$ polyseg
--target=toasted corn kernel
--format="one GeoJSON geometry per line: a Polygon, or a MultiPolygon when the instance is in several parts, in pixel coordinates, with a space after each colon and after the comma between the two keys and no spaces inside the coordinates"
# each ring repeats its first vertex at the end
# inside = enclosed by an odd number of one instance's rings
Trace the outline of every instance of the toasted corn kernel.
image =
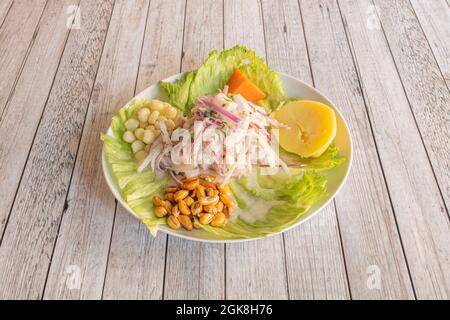
{"type": "Polygon", "coordinates": [[[233,207],[225,207],[223,211],[227,217],[231,217],[233,213],[233,207]]]}
{"type": "Polygon", "coordinates": [[[199,220],[201,224],[206,225],[210,224],[214,217],[214,214],[211,214],[207,213],[205,214],[201,214],[199,220]]]}
{"type": "Polygon", "coordinates": [[[193,225],[194,228],[197,229],[201,228],[201,226],[199,222],[200,221],[194,220],[193,225]]]}
{"type": "Polygon", "coordinates": [[[165,190],[166,193],[174,193],[178,191],[178,188],[174,186],[169,186],[171,187],[167,187],[165,190]]]}
{"type": "Polygon", "coordinates": [[[205,187],[201,185],[199,185],[197,189],[197,190],[196,194],[198,199],[206,197],[205,187]]]}
{"type": "Polygon", "coordinates": [[[174,200],[174,193],[166,193],[165,198],[167,200],[173,202],[174,200]]]}
{"type": "Polygon", "coordinates": [[[210,175],[203,175],[199,177],[202,177],[200,178],[208,182],[213,182],[215,179],[215,177],[210,175]]]}
{"type": "Polygon", "coordinates": [[[215,190],[216,186],[214,183],[213,183],[205,180],[203,180],[199,183],[206,188],[214,188],[215,190]]]}
{"type": "Polygon", "coordinates": [[[229,194],[230,190],[229,186],[228,184],[222,185],[223,184],[218,184],[217,187],[220,192],[224,194],[229,194]]]}
{"type": "Polygon", "coordinates": [[[178,217],[180,215],[180,211],[178,205],[174,205],[172,208],[171,213],[173,216],[178,217]]]}
{"type": "Polygon", "coordinates": [[[214,216],[210,223],[212,226],[216,227],[220,227],[224,226],[226,221],[226,217],[224,213],[220,212],[215,215],[214,216]]]}
{"type": "Polygon", "coordinates": [[[177,202],[181,200],[182,200],[188,196],[189,192],[186,190],[181,190],[177,191],[174,195],[174,200],[177,202]]]}
{"type": "Polygon", "coordinates": [[[235,205],[234,204],[231,198],[226,194],[222,194],[220,195],[220,199],[227,207],[231,207],[235,205]]]}
{"type": "Polygon", "coordinates": [[[183,215],[190,215],[191,213],[191,212],[189,208],[183,200],[181,200],[178,202],[178,206],[180,211],[183,215]]]}
{"type": "Polygon", "coordinates": [[[156,206],[163,206],[164,202],[159,196],[155,196],[154,198],[153,196],[153,204],[156,206]]]}
{"type": "Polygon", "coordinates": [[[206,189],[206,193],[208,196],[212,196],[216,194],[215,193],[214,191],[216,191],[212,188],[208,188],[206,189]]]}
{"type": "Polygon", "coordinates": [[[187,206],[189,206],[189,207],[193,204],[194,200],[192,197],[188,196],[185,198],[184,199],[184,200],[187,206]]]}
{"type": "Polygon", "coordinates": [[[213,196],[208,196],[200,199],[199,202],[203,205],[207,205],[216,204],[219,200],[219,196],[215,195],[213,196]]]}
{"type": "Polygon", "coordinates": [[[224,208],[224,203],[221,201],[219,201],[216,206],[218,212],[223,212],[224,208]]]}
{"type": "Polygon", "coordinates": [[[207,205],[203,206],[203,211],[214,214],[218,212],[219,212],[215,205],[213,204],[209,205],[207,205]]]}
{"type": "Polygon", "coordinates": [[[154,212],[157,217],[161,218],[167,215],[168,212],[165,207],[159,206],[160,207],[156,207],[154,212]]]}
{"type": "Polygon", "coordinates": [[[179,229],[180,227],[180,223],[176,216],[170,215],[167,220],[167,224],[168,224],[170,228],[175,229],[179,229]]]}
{"type": "Polygon", "coordinates": [[[185,229],[189,231],[192,230],[193,227],[191,219],[187,216],[183,215],[181,215],[177,217],[178,220],[185,229]]]}
{"type": "Polygon", "coordinates": [[[203,209],[201,204],[198,201],[194,202],[191,206],[191,211],[193,215],[197,215],[202,212],[203,209]]]}
{"type": "Polygon", "coordinates": [[[183,188],[187,190],[192,190],[196,189],[199,184],[199,180],[195,178],[196,179],[189,179],[183,183],[183,188]]]}
{"type": "Polygon", "coordinates": [[[163,202],[163,206],[165,207],[168,212],[170,212],[172,208],[172,205],[170,201],[167,200],[163,202]]]}

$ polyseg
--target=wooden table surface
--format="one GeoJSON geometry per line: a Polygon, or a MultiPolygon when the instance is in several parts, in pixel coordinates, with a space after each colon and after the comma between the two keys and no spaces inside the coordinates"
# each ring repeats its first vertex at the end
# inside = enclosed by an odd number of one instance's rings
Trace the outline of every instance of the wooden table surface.
{"type": "Polygon", "coordinates": [[[289,0],[285,1],[229,0],[0,0],[0,298],[57,299],[366,299],[450,299],[450,124],[450,8],[447,0],[289,0]],[[313,85],[334,101],[348,122],[354,143],[354,159],[351,173],[343,189],[331,204],[310,221],[286,233],[262,240],[231,244],[205,244],[178,239],[161,233],[154,240],[144,226],[118,205],[103,179],[100,160],[102,143],[99,138],[118,109],[135,95],[158,80],[179,72],[196,68],[211,50],[231,47],[236,44],[244,44],[266,58],[270,66],[313,85]]]}

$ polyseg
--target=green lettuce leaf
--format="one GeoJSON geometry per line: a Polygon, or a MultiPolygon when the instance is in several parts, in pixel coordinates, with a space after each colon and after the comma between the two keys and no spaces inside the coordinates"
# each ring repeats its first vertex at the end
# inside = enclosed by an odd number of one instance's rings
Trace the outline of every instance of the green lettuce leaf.
{"type": "Polygon", "coordinates": [[[173,82],[167,82],[159,81],[159,84],[164,91],[167,95],[171,104],[175,107],[183,111],[184,112],[188,104],[190,88],[192,82],[194,78],[195,73],[193,71],[184,74],[182,78],[173,82]]]}
{"type": "Polygon", "coordinates": [[[238,68],[246,74],[260,89],[266,93],[267,98],[261,101],[261,105],[270,111],[275,109],[286,97],[278,73],[270,69],[266,64],[262,58],[256,56],[255,52],[242,46],[238,45],[234,47],[223,51],[219,54],[216,50],[212,51],[204,62],[198,69],[185,74],[183,78],[172,83],[160,81],[160,85],[167,95],[170,103],[181,110],[186,114],[189,113],[197,98],[203,95],[208,95],[215,94],[224,87],[229,80],[234,70],[238,68]]]}
{"type": "Polygon", "coordinates": [[[193,106],[197,98],[203,95],[210,95],[215,94],[224,87],[229,80],[235,68],[237,68],[246,61],[251,61],[256,58],[255,52],[239,45],[230,49],[222,51],[220,54],[216,51],[212,51],[202,65],[196,70],[194,79],[191,85],[188,103],[189,108],[193,106]]]}
{"type": "MultiPolygon", "coordinates": [[[[309,172],[305,172],[301,175],[295,176],[283,184],[279,185],[275,188],[270,190],[262,188],[257,184],[250,182],[247,178],[237,180],[237,184],[241,187],[240,192],[245,191],[251,197],[255,197],[257,201],[265,201],[260,198],[263,197],[266,201],[273,200],[272,202],[267,202],[267,211],[263,219],[259,219],[254,221],[249,221],[242,215],[231,221],[221,228],[201,225],[203,229],[223,239],[232,239],[262,237],[274,233],[279,232],[297,222],[300,217],[307,212],[310,207],[321,197],[326,193],[326,177],[322,174],[313,171],[309,172]]],[[[252,206],[248,205],[248,210],[252,210],[252,206]]]]}
{"type": "Polygon", "coordinates": [[[151,200],[154,195],[162,195],[164,188],[167,183],[168,178],[164,178],[156,181],[154,172],[149,171],[145,171],[141,173],[137,172],[137,165],[133,158],[133,153],[130,145],[122,140],[122,136],[125,129],[124,123],[142,103],[143,101],[133,100],[130,107],[120,109],[117,115],[113,118],[111,127],[113,131],[114,137],[105,134],[101,134],[105,155],[110,167],[110,171],[123,197],[129,206],[140,218],[150,231],[153,236],[156,236],[157,226],[166,223],[164,218],[157,218],[153,213],[153,204],[151,200]]]}
{"type": "Polygon", "coordinates": [[[332,143],[327,149],[320,157],[314,158],[303,158],[293,153],[287,151],[280,147],[279,150],[279,155],[282,160],[286,163],[301,163],[305,165],[302,169],[305,170],[320,170],[318,171],[328,170],[336,167],[345,162],[345,158],[339,156],[339,149],[332,143]]]}
{"type": "Polygon", "coordinates": [[[253,81],[267,96],[266,98],[258,102],[257,104],[263,107],[270,112],[274,110],[279,106],[281,102],[287,99],[285,94],[279,74],[275,71],[269,68],[262,58],[257,57],[249,62],[248,64],[241,65],[239,69],[246,74],[249,79],[253,81]]]}

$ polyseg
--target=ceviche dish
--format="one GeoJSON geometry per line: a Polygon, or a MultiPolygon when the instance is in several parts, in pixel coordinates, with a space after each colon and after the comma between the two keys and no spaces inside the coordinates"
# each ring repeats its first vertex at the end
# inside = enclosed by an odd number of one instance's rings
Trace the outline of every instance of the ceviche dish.
{"type": "Polygon", "coordinates": [[[162,225],[179,232],[187,233],[206,232],[213,239],[227,240],[264,237],[284,230],[297,223],[319,199],[327,195],[328,171],[335,170],[348,160],[343,157],[335,142],[338,129],[335,110],[326,104],[299,96],[287,96],[280,75],[269,67],[255,52],[242,46],[236,46],[221,52],[212,51],[201,66],[168,81],[160,81],[157,85],[161,93],[158,99],[134,99],[113,116],[109,134],[101,134],[104,156],[109,172],[121,197],[134,214],[138,216],[154,236],[162,225]]]}

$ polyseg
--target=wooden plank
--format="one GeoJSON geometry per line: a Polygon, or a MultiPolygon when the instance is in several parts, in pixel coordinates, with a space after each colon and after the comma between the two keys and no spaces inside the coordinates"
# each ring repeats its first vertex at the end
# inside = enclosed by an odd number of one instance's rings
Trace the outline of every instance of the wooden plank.
{"type": "Polygon", "coordinates": [[[436,182],[409,105],[382,30],[367,28],[367,8],[372,1],[340,0],[340,5],[362,86],[378,149],[399,227],[417,298],[424,299],[448,299],[450,291],[450,275],[446,270],[450,270],[450,224],[436,182]],[[435,250],[437,244],[440,250],[435,250]]]}
{"type": "Polygon", "coordinates": [[[0,32],[0,64],[2,67],[2,80],[0,83],[0,114],[2,114],[6,103],[15,84],[28,52],[35,38],[37,30],[36,28],[39,22],[47,1],[48,0],[36,0],[31,7],[28,0],[19,0],[14,2],[3,22],[0,32]]]}
{"type": "MultiPolygon", "coordinates": [[[[226,299],[288,299],[288,294],[283,239],[280,234],[272,237],[255,241],[231,244],[226,245],[226,299]]],[[[237,44],[242,44],[255,51],[260,55],[265,56],[265,50],[263,23],[260,4],[256,1],[224,1],[224,43],[227,48],[237,44]]]]}
{"type": "Polygon", "coordinates": [[[450,8],[448,4],[445,0],[424,1],[411,0],[412,5],[434,55],[443,75],[448,87],[450,88],[450,8]]]}
{"type": "Polygon", "coordinates": [[[447,212],[450,205],[450,149],[449,138],[450,92],[442,76],[441,71],[435,59],[409,1],[398,0],[392,1],[376,1],[375,2],[381,12],[380,19],[400,76],[424,143],[443,197],[446,204],[447,212]],[[402,21],[401,25],[397,21],[402,21]]]}
{"type": "Polygon", "coordinates": [[[0,188],[2,192],[0,199],[0,236],[3,232],[13,201],[39,121],[47,100],[69,32],[66,27],[64,7],[74,2],[70,0],[63,1],[49,1],[36,34],[36,38],[23,68],[22,76],[18,80],[16,87],[5,107],[0,123],[0,136],[4,137],[0,142],[0,188]]]}
{"type": "MultiPolygon", "coordinates": [[[[167,236],[161,232],[154,240],[144,225],[118,205],[115,219],[104,290],[103,299],[162,299],[163,289],[166,243],[167,236]]],[[[151,0],[140,64],[136,92],[140,92],[157,81],[180,71],[180,67],[182,48],[185,2],[174,0],[151,0]]]]}
{"type": "MultiPolygon", "coordinates": [[[[345,299],[350,297],[347,286],[346,273],[335,210],[332,203],[315,217],[299,227],[284,234],[287,274],[289,286],[289,298],[294,299],[345,299]]],[[[313,83],[311,76],[301,17],[297,0],[290,0],[283,3],[263,0],[262,4],[264,23],[266,50],[267,59],[270,66],[276,70],[295,76],[309,84],[313,83]]]]}
{"type": "Polygon", "coordinates": [[[353,138],[354,154],[352,170],[345,186],[335,200],[339,219],[345,257],[352,298],[361,299],[383,299],[414,298],[413,290],[410,281],[389,197],[384,180],[370,126],[369,120],[366,113],[357,74],[355,70],[338,7],[335,1],[322,0],[316,2],[300,1],[306,37],[315,85],[334,101],[347,120],[353,138]]]}
{"type": "Polygon", "coordinates": [[[166,234],[161,234],[156,238],[152,238],[147,228],[140,221],[133,217],[124,209],[118,204],[112,237],[112,240],[103,294],[103,299],[162,299],[166,247],[166,234]]]}
{"type": "MultiPolygon", "coordinates": [[[[225,263],[224,244],[211,244],[195,242],[168,236],[164,299],[223,299],[225,295],[225,263]]],[[[183,48],[182,70],[187,71],[198,67],[212,49],[222,50],[223,43],[223,8],[222,1],[194,0],[187,1],[183,48]]]]}
{"type": "Polygon", "coordinates": [[[36,299],[41,298],[48,271],[71,176],[86,112],[95,78],[113,6],[112,0],[99,2],[87,1],[81,4],[81,9],[89,19],[83,19],[81,29],[70,34],[52,90],[32,147],[16,197],[0,248],[0,281],[1,285],[0,298],[23,298],[36,299]]]}
{"type": "Polygon", "coordinates": [[[13,3],[13,0],[5,0],[0,2],[0,29],[5,20],[13,3]]]}
{"type": "Polygon", "coordinates": [[[110,24],[87,115],[72,179],[51,265],[45,290],[44,299],[100,299],[102,295],[115,209],[115,201],[103,177],[100,152],[102,144],[99,138],[99,133],[109,126],[112,117],[117,113],[117,109],[125,104],[134,94],[135,87],[149,2],[148,0],[116,1],[110,24]],[[76,266],[80,270],[79,275],[82,280],[76,288],[66,286],[67,272],[69,266],[76,266]]]}

